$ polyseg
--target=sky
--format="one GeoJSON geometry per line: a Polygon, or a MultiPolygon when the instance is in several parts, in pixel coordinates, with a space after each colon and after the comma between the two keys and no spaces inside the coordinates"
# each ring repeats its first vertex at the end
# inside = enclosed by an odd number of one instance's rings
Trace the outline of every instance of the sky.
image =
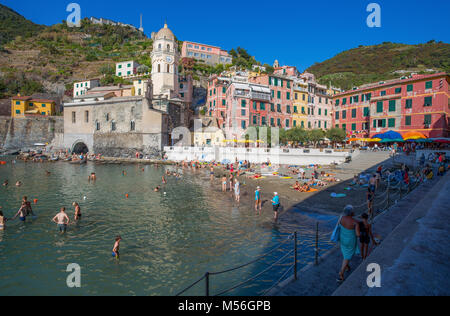
{"type": "Polygon", "coordinates": [[[74,2],[80,5],[82,18],[94,16],[118,21],[139,27],[139,17],[142,12],[145,32],[148,36],[162,28],[165,20],[178,39],[213,45],[228,50],[239,46],[244,48],[260,62],[272,64],[276,58],[282,65],[296,66],[301,72],[316,62],[320,62],[333,57],[343,51],[363,45],[371,45],[389,42],[412,44],[424,43],[433,40],[450,43],[450,1],[446,0],[318,0],[288,0],[284,1],[252,0],[227,0],[223,1],[187,0],[156,1],[152,0],[37,0],[0,0],[0,2],[37,24],[51,25],[66,20],[69,14],[66,10],[69,3],[74,2]],[[367,12],[367,6],[371,3],[378,3],[381,9],[381,28],[368,28],[366,21],[371,12],[367,12]]]}

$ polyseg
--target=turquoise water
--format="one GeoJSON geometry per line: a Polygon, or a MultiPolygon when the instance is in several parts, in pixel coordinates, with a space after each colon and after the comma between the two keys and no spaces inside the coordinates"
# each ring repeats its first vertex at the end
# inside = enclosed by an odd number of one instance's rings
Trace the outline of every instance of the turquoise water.
{"type": "MultiPolygon", "coordinates": [[[[302,224],[277,226],[271,222],[271,212],[258,217],[246,206],[234,206],[230,197],[219,193],[219,182],[212,187],[205,170],[193,174],[187,171],[180,180],[170,177],[160,193],[153,192],[154,187],[161,184],[164,168],[157,169],[153,166],[123,165],[102,165],[88,164],[83,166],[60,163],[12,163],[8,159],[8,164],[0,167],[0,181],[9,180],[9,187],[0,187],[0,204],[6,217],[12,217],[19,208],[22,196],[27,195],[30,201],[36,198],[39,202],[32,208],[38,216],[33,220],[8,222],[6,230],[0,232],[0,295],[174,295],[209,271],[220,271],[249,261],[273,248],[295,230],[299,231],[299,264],[303,265],[313,260],[313,249],[314,231],[302,224]],[[66,234],[61,236],[51,220],[62,205],[66,207],[69,217],[73,219],[72,201],[79,202],[83,217],[79,223],[70,225],[66,234]],[[81,268],[81,288],[70,288],[66,286],[67,266],[76,262],[81,268]],[[122,236],[120,261],[112,259],[111,252],[116,234],[122,236]],[[95,172],[98,178],[95,184],[88,183],[88,174],[95,172]],[[17,180],[23,181],[23,186],[18,188],[14,185],[17,180]],[[46,176],[45,170],[51,171],[51,176],[46,176]],[[124,169],[128,175],[121,175],[124,169]]],[[[211,277],[211,294],[217,293],[261,271],[282,255],[293,248],[290,242],[260,263],[230,273],[211,277]]],[[[257,280],[228,293],[234,295],[259,295],[281,276],[293,259],[289,257],[257,280]]],[[[200,282],[185,294],[189,295],[204,295],[204,283],[200,282]]]]}

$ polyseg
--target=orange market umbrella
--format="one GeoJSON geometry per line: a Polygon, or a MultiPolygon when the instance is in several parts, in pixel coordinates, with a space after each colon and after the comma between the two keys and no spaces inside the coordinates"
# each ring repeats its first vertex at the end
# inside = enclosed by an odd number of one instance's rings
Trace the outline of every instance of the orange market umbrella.
{"type": "Polygon", "coordinates": [[[402,135],[404,140],[411,140],[422,139],[426,139],[427,137],[422,134],[423,133],[417,132],[407,132],[402,135]]]}

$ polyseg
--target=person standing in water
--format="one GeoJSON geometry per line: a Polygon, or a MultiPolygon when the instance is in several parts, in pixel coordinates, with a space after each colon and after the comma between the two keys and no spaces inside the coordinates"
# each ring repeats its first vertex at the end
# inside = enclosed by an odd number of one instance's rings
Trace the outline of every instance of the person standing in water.
{"type": "Polygon", "coordinates": [[[272,203],[274,214],[274,221],[277,222],[279,209],[280,207],[280,202],[279,197],[277,192],[274,192],[274,198],[272,199],[272,203]]]}
{"type": "Polygon", "coordinates": [[[74,220],[76,221],[81,219],[81,209],[78,203],[77,202],[73,202],[73,204],[71,204],[75,207],[75,211],[74,220]]]}
{"type": "Polygon", "coordinates": [[[7,219],[8,218],[4,217],[2,210],[1,212],[2,207],[0,205],[0,231],[4,230],[6,227],[6,223],[7,219]]]}
{"type": "Polygon", "coordinates": [[[240,203],[240,184],[237,178],[235,180],[234,193],[235,191],[235,198],[236,202],[240,203]]]}
{"type": "Polygon", "coordinates": [[[213,181],[214,179],[214,168],[215,167],[211,166],[210,171],[210,180],[213,181]]]}
{"type": "Polygon", "coordinates": [[[255,210],[257,213],[259,208],[259,215],[261,215],[262,205],[261,193],[260,190],[262,189],[258,186],[255,192],[255,210]]]}
{"type": "Polygon", "coordinates": [[[222,192],[226,192],[227,190],[227,178],[225,174],[222,178],[222,192]]]}
{"type": "Polygon", "coordinates": [[[119,248],[120,248],[121,236],[117,236],[115,240],[115,244],[114,244],[112,252],[112,256],[117,259],[120,259],[119,248]]]}
{"type": "Polygon", "coordinates": [[[70,220],[66,213],[65,212],[65,207],[62,207],[60,211],[52,220],[52,221],[56,223],[61,234],[64,234],[66,231],[68,223],[69,225],[70,220]]]}

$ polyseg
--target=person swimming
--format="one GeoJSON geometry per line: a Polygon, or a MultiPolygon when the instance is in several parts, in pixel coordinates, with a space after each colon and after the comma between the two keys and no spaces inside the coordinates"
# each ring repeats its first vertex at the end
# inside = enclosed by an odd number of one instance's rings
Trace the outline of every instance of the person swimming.
{"type": "Polygon", "coordinates": [[[8,180],[5,180],[2,185],[6,187],[6,185],[7,187],[9,183],[8,180]]]}
{"type": "Polygon", "coordinates": [[[16,184],[17,187],[19,187],[23,184],[22,183],[21,181],[17,181],[16,184]]]}

